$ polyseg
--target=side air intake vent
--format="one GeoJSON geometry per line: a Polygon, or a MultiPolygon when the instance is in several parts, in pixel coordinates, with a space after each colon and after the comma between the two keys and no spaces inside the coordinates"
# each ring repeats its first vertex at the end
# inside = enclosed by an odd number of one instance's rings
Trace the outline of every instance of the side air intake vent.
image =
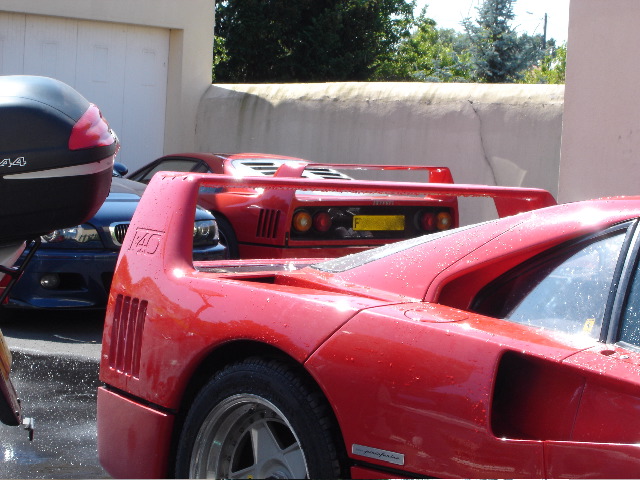
{"type": "Polygon", "coordinates": [[[127,296],[117,295],[111,335],[111,342],[109,356],[109,367],[125,374],[138,378],[140,369],[140,351],[148,301],[127,296]]]}
{"type": "Polygon", "coordinates": [[[256,237],[263,238],[276,238],[278,231],[278,224],[281,211],[273,209],[261,209],[259,215],[256,233],[256,237]]]}

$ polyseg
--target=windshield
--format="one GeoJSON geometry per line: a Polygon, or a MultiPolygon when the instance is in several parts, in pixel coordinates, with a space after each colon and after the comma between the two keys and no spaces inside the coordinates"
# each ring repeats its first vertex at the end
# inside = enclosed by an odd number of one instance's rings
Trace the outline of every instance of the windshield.
{"type": "Polygon", "coordinates": [[[318,270],[333,273],[343,272],[412,248],[453,234],[458,233],[483,224],[494,222],[496,220],[492,220],[481,224],[475,224],[462,227],[437,233],[429,234],[407,240],[402,241],[389,244],[373,249],[367,250],[354,254],[329,260],[324,262],[313,265],[310,267],[318,270]]]}

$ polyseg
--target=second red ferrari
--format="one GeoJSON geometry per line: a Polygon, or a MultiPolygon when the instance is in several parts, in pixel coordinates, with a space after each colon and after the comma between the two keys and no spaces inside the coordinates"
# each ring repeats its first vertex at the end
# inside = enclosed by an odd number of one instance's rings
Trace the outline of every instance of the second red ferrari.
{"type": "MultiPolygon", "coordinates": [[[[335,257],[400,240],[450,229],[458,226],[458,207],[456,197],[438,197],[426,194],[412,196],[369,193],[330,192],[324,191],[259,188],[203,188],[199,203],[214,214],[218,223],[221,239],[226,245],[231,258],[268,258],[335,257]]],[[[147,184],[157,171],[170,171],[226,174],[236,178],[257,177],[307,178],[312,179],[353,181],[343,170],[374,171],[416,171],[415,180],[433,183],[454,183],[450,171],[445,167],[378,165],[320,164],[297,158],[259,153],[215,154],[208,153],[185,153],[164,156],[126,177],[147,184]]]]}

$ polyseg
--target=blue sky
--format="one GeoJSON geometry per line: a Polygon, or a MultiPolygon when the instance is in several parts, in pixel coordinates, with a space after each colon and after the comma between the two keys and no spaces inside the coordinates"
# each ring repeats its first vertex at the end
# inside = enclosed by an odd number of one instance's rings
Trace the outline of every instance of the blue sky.
{"type": "MultiPolygon", "coordinates": [[[[559,44],[566,42],[569,17],[569,0],[516,0],[514,4],[514,12],[516,17],[511,25],[520,33],[543,34],[544,16],[547,12],[547,38],[554,38],[559,44]]],[[[475,19],[477,15],[477,8],[483,0],[417,0],[418,13],[424,5],[428,5],[427,16],[434,19],[440,28],[453,28],[457,30],[461,30],[460,22],[467,17],[475,19]]]]}

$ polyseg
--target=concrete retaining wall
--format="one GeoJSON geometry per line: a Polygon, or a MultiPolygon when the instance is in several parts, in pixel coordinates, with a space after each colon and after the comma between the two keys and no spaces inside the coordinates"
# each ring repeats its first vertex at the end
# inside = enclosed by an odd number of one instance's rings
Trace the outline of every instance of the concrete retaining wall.
{"type": "MultiPolygon", "coordinates": [[[[561,141],[564,86],[401,83],[328,83],[324,84],[212,85],[201,100],[197,115],[196,148],[201,151],[220,152],[245,151],[284,154],[321,162],[413,164],[447,166],[451,169],[456,182],[545,188],[557,196],[561,141]]],[[[463,207],[462,223],[492,217],[493,208],[485,201],[463,207]]]]}

